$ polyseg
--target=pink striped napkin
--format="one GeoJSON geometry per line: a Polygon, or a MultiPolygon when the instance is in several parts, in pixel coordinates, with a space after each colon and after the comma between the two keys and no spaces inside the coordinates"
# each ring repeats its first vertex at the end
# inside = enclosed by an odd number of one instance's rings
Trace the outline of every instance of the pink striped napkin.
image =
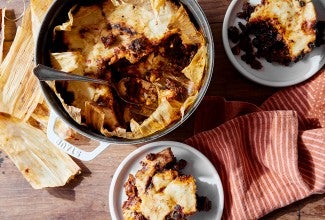
{"type": "Polygon", "coordinates": [[[225,202],[223,219],[256,219],[261,217],[275,209],[282,207],[313,194],[325,193],[325,68],[307,82],[281,90],[268,99],[259,107],[249,103],[241,102],[229,102],[219,97],[206,97],[197,111],[195,126],[196,135],[186,141],[186,143],[197,148],[209,158],[217,169],[223,184],[225,195],[225,202]]]}

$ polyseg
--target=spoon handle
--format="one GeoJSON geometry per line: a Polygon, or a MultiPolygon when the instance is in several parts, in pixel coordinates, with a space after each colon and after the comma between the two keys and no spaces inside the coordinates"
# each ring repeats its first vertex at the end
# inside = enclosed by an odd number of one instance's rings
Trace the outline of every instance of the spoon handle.
{"type": "Polygon", "coordinates": [[[34,73],[37,78],[41,81],[51,81],[55,80],[68,81],[78,81],[91,82],[108,85],[109,83],[108,81],[99,79],[92,78],[90,77],[73,74],[68,73],[61,71],[45,66],[41,64],[38,64],[34,69],[34,73]]]}

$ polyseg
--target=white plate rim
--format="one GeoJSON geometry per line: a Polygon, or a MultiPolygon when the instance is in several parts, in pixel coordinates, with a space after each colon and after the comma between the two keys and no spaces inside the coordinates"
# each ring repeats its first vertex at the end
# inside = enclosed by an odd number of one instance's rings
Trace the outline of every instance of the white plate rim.
{"type": "MultiPolygon", "coordinates": [[[[137,157],[145,152],[150,150],[154,150],[159,147],[162,148],[167,146],[174,148],[179,148],[183,150],[187,150],[204,160],[209,167],[207,168],[213,173],[215,182],[217,186],[218,190],[218,195],[219,200],[215,202],[217,202],[218,206],[217,208],[216,219],[221,219],[224,207],[224,193],[222,183],[219,175],[215,168],[209,159],[199,151],[191,146],[180,142],[172,141],[156,141],[158,142],[153,142],[142,146],[138,148],[129,154],[120,164],[113,175],[111,183],[109,187],[109,194],[108,199],[110,215],[111,215],[112,219],[118,219],[117,210],[118,209],[113,201],[115,197],[115,190],[117,181],[121,172],[128,164],[132,159],[137,157]]],[[[145,156],[146,154],[142,155],[145,156]]]]}
{"type": "MultiPolygon", "coordinates": [[[[244,0],[232,0],[227,10],[223,21],[222,30],[222,38],[223,44],[226,54],[233,65],[242,75],[251,80],[262,85],[273,87],[282,87],[295,85],[304,81],[308,79],[318,72],[324,65],[325,63],[325,54],[323,55],[318,68],[312,71],[310,71],[292,80],[284,81],[271,81],[256,77],[252,73],[248,71],[238,62],[236,57],[232,52],[230,47],[230,43],[228,37],[228,26],[230,17],[233,12],[234,8],[239,2],[243,1],[244,0]]],[[[323,49],[325,46],[323,45],[322,45],[323,49]]]]}

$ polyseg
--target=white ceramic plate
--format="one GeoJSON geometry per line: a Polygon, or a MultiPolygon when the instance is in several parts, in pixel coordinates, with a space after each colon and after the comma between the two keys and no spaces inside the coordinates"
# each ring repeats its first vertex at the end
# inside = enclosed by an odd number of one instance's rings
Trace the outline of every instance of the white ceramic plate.
{"type": "MultiPolygon", "coordinates": [[[[229,40],[228,35],[228,28],[231,26],[238,26],[238,22],[245,24],[245,20],[241,19],[237,17],[237,12],[242,11],[242,7],[244,0],[233,0],[229,6],[225,15],[223,24],[222,33],[222,37],[225,50],[228,57],[237,70],[249,79],[263,85],[271,86],[276,87],[282,87],[297,84],[301,82],[306,80],[312,76],[324,65],[325,61],[325,45],[315,48],[312,52],[307,55],[300,61],[292,64],[288,66],[284,66],[279,64],[267,62],[265,59],[259,59],[263,66],[262,70],[257,70],[253,69],[240,58],[241,54],[236,56],[232,53],[231,48],[234,44],[229,40]]],[[[255,5],[259,0],[254,0],[255,5]]]]}
{"type": "Polygon", "coordinates": [[[206,212],[200,212],[188,218],[189,219],[215,219],[213,220],[221,219],[224,203],[224,195],[222,185],[218,174],[211,162],[201,153],[188,145],[182,143],[169,141],[162,141],[158,142],[154,142],[143,146],[137,149],[124,159],[117,169],[114,175],[110,186],[109,195],[109,205],[111,216],[113,220],[118,219],[118,220],[123,219],[121,206],[122,206],[123,201],[126,201],[127,197],[125,193],[123,185],[127,179],[129,174],[134,174],[141,168],[140,161],[149,153],[156,153],[170,146],[177,160],[182,159],[187,160],[187,165],[183,171],[186,174],[190,174],[194,176],[196,180],[198,192],[196,193],[200,196],[207,196],[212,202],[212,207],[210,211],[206,212]]]}

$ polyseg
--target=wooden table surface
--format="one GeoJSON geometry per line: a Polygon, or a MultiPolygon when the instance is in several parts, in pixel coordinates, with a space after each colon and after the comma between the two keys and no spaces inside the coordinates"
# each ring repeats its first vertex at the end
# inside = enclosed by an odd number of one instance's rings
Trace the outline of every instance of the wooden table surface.
{"type": "MultiPolygon", "coordinates": [[[[77,178],[64,187],[52,188],[40,190],[36,190],[31,187],[5,153],[0,151],[0,219],[111,219],[108,206],[108,193],[111,180],[116,169],[122,160],[130,153],[138,147],[135,145],[113,145],[93,160],[89,162],[84,162],[76,161],[82,168],[82,174],[77,178]]],[[[198,0],[203,9],[210,23],[214,38],[215,46],[215,67],[213,77],[206,95],[213,95],[222,96],[229,100],[240,100],[254,103],[258,105],[262,103],[265,99],[279,89],[262,86],[248,80],[239,74],[231,64],[227,57],[223,48],[221,36],[221,31],[223,19],[230,0],[198,0]]],[[[325,196],[324,195],[315,195],[275,211],[267,215],[262,219],[325,219],[325,196]]],[[[194,113],[185,123],[170,134],[159,140],[165,140],[182,141],[193,135],[193,124],[195,117],[194,113]]],[[[14,9],[17,15],[23,10],[23,0],[0,0],[0,8],[6,7],[9,9],[14,9]]],[[[24,1],[29,5],[29,0],[24,1]]],[[[87,148],[87,142],[83,147],[87,148]]]]}

